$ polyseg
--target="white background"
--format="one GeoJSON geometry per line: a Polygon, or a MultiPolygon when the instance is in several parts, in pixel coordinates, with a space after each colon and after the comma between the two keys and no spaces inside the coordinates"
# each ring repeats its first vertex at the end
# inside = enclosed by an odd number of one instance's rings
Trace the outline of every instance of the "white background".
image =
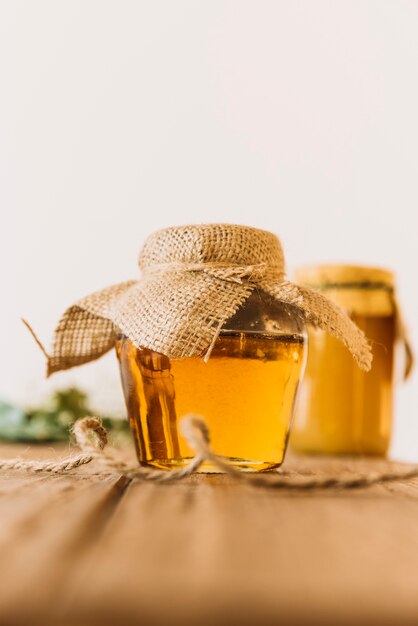
{"type": "MultiPolygon", "coordinates": [[[[112,0],[0,1],[0,148],[1,266],[0,398],[32,405],[52,388],[74,382],[93,390],[96,410],[123,412],[114,355],[45,382],[43,357],[18,319],[26,315],[47,344],[55,322],[67,305],[95,289],[136,276],[136,257],[143,238],[157,227],[193,222],[239,222],[262,227],[278,233],[284,242],[290,272],[300,262],[337,261],[382,265],[396,270],[401,298],[416,344],[418,323],[417,252],[418,161],[418,4],[415,0],[301,1],[189,0],[112,0]]],[[[398,392],[394,454],[418,460],[418,401],[416,376],[398,392]]]]}

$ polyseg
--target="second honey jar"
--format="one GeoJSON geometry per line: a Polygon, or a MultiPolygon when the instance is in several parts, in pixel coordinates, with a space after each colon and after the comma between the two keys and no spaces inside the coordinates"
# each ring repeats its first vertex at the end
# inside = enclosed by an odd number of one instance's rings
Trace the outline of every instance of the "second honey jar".
{"type": "Polygon", "coordinates": [[[371,342],[373,353],[373,365],[369,372],[361,371],[352,364],[340,342],[319,330],[309,328],[309,353],[305,377],[300,394],[291,441],[293,449],[306,452],[385,455],[388,450],[391,439],[393,414],[394,362],[394,349],[397,337],[404,338],[407,351],[406,376],[412,366],[412,355],[403,333],[394,291],[394,275],[389,271],[377,268],[341,265],[326,265],[303,268],[296,273],[298,281],[323,292],[348,312],[352,319],[364,332],[371,342]]]}

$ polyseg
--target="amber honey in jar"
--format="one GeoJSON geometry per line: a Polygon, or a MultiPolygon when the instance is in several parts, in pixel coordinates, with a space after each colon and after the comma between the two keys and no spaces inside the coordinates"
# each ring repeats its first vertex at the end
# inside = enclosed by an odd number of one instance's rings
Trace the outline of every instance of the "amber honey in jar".
{"type": "Polygon", "coordinates": [[[372,346],[373,362],[371,370],[367,373],[356,367],[342,344],[333,337],[310,326],[308,332],[309,352],[305,376],[297,406],[291,444],[294,449],[305,452],[364,454],[384,455],[388,450],[391,439],[393,415],[394,368],[394,349],[398,326],[393,274],[389,271],[375,268],[340,265],[328,265],[303,268],[297,272],[297,279],[300,283],[319,290],[345,309],[355,323],[364,331],[372,346]]]}
{"type": "MultiPolygon", "coordinates": [[[[172,359],[147,348],[136,348],[128,338],[121,336],[117,343],[117,352],[129,418],[140,462],[160,468],[173,469],[188,463],[194,454],[180,433],[179,424],[181,418],[189,413],[203,414],[210,431],[213,450],[235,466],[247,471],[266,470],[280,466],[284,457],[292,418],[295,399],[305,362],[305,333],[303,321],[293,307],[276,301],[269,295],[259,291],[254,292],[242,307],[226,324],[215,343],[207,362],[200,356],[172,359]]],[[[201,471],[214,471],[213,467],[207,463],[202,466],[201,471]]]]}

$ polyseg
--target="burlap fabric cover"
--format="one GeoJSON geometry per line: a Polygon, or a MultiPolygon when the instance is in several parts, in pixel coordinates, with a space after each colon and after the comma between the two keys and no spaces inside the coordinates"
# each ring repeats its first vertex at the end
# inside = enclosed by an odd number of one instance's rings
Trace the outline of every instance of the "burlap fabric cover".
{"type": "Polygon", "coordinates": [[[372,360],[370,348],[364,335],[341,309],[318,292],[286,281],[283,251],[278,238],[272,233],[244,226],[216,224],[166,228],[153,234],[146,240],[139,257],[140,277],[99,291],[77,302],[66,310],[55,331],[52,351],[48,357],[48,375],[97,359],[113,347],[118,334],[122,332],[138,347],[146,347],[162,353],[172,359],[206,354],[222,327],[256,288],[266,291],[278,300],[295,306],[298,313],[308,322],[326,330],[344,342],[362,369],[369,370],[372,360]]]}

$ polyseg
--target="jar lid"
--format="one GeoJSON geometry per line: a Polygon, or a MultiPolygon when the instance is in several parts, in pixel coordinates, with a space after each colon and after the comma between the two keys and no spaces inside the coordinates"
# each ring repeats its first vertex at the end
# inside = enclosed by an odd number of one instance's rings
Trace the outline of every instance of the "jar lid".
{"type": "Polygon", "coordinates": [[[305,285],[318,288],[325,288],[341,286],[366,287],[380,287],[393,289],[395,282],[395,276],[393,272],[387,269],[375,267],[356,265],[334,264],[322,264],[318,265],[303,266],[296,269],[295,274],[298,282],[305,285]]]}
{"type": "Polygon", "coordinates": [[[228,224],[200,224],[171,227],[150,235],[142,247],[139,259],[140,273],[137,279],[108,287],[83,298],[66,309],[55,330],[52,353],[48,355],[48,374],[92,361],[114,347],[117,334],[121,332],[138,348],[144,347],[161,353],[171,359],[199,356],[208,359],[216,339],[227,321],[234,315],[255,290],[263,291],[279,302],[292,305],[295,315],[300,316],[303,320],[330,332],[346,345],[361,367],[368,371],[372,358],[370,346],[364,334],[341,308],[321,293],[297,285],[286,279],[284,254],[279,240],[274,234],[247,226],[228,224]]]}

